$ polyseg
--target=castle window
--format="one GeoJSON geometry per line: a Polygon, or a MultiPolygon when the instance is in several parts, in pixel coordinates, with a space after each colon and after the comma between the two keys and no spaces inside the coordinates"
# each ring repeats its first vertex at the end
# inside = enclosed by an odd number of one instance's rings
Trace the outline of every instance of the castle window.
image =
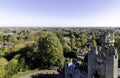
{"type": "Polygon", "coordinates": [[[99,59],[97,59],[98,66],[99,65],[104,62],[102,61],[104,60],[99,59]]]}
{"type": "Polygon", "coordinates": [[[100,62],[98,62],[98,65],[100,65],[100,62]]]}
{"type": "Polygon", "coordinates": [[[117,57],[117,55],[115,55],[115,60],[117,57]]]}

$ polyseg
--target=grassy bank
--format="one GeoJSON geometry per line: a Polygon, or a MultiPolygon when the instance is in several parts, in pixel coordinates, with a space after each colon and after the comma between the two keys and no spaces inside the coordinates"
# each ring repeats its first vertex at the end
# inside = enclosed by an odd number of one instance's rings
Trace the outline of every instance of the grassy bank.
{"type": "Polygon", "coordinates": [[[13,76],[13,78],[18,78],[22,76],[28,75],[29,74],[38,72],[40,70],[30,70],[23,72],[19,72],[19,73],[13,76]]]}

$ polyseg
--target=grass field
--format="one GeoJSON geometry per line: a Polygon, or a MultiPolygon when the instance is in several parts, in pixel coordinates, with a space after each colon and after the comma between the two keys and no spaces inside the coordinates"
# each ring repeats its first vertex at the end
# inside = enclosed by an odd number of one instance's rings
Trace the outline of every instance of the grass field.
{"type": "Polygon", "coordinates": [[[57,74],[59,73],[55,70],[30,70],[25,72],[20,72],[16,75],[13,76],[13,78],[30,78],[31,75],[34,75],[39,73],[46,74],[46,73],[49,74],[54,74],[52,73],[57,74]]]}
{"type": "Polygon", "coordinates": [[[40,70],[30,70],[23,72],[19,72],[19,73],[13,76],[13,78],[18,78],[22,76],[28,75],[29,74],[38,72],[40,70]]]}

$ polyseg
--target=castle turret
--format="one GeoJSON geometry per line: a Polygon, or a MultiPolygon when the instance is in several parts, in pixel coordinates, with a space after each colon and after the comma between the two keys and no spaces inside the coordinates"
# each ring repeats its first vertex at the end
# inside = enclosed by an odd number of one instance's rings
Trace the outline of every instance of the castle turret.
{"type": "Polygon", "coordinates": [[[114,46],[115,41],[114,37],[114,33],[112,32],[105,32],[102,37],[101,41],[102,47],[114,46]]]}
{"type": "Polygon", "coordinates": [[[118,70],[118,58],[117,49],[115,49],[114,44],[115,42],[114,37],[114,33],[112,32],[108,32],[104,33],[101,39],[101,50],[100,48],[97,52],[97,48],[90,48],[92,49],[91,52],[88,53],[88,78],[118,78],[118,72],[117,74],[118,70]]]}

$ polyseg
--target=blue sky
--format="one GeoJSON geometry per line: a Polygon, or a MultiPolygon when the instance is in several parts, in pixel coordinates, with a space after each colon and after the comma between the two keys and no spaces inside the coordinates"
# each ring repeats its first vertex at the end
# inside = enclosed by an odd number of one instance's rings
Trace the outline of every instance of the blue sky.
{"type": "Polygon", "coordinates": [[[120,26],[120,0],[0,0],[0,26],[104,26],[120,26]]]}

